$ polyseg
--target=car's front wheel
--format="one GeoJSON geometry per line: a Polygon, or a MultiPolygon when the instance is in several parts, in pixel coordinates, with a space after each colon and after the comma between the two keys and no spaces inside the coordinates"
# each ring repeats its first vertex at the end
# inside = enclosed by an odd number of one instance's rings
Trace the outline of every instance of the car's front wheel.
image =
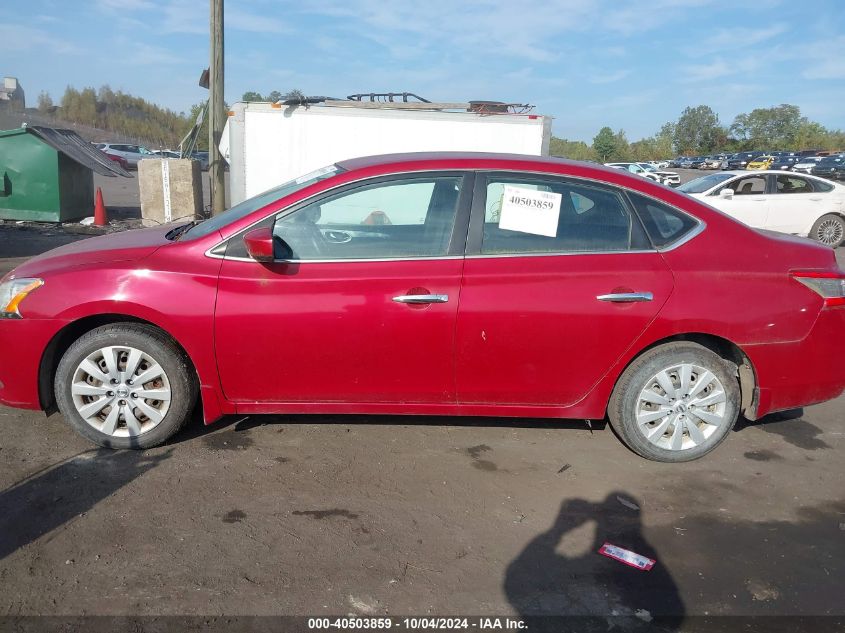
{"type": "Polygon", "coordinates": [[[97,444],[112,448],[149,448],[161,444],[181,429],[188,419],[197,397],[196,381],[184,353],[166,334],[151,326],[133,323],[118,323],[100,327],[90,331],[71,344],[60,360],[56,373],[54,387],[57,404],[67,421],[78,433],[97,444]]]}
{"type": "Polygon", "coordinates": [[[712,451],[727,437],[739,415],[740,394],[738,381],[725,360],[705,347],[690,342],[678,342],[659,346],[643,354],[624,371],[615,388],[608,406],[608,415],[613,428],[628,447],[641,456],[661,462],[682,462],[694,460],[712,451]]]}
{"type": "Polygon", "coordinates": [[[838,215],[834,214],[827,214],[818,219],[814,224],[810,233],[810,237],[833,248],[840,246],[845,240],[845,219],[838,215]]]}

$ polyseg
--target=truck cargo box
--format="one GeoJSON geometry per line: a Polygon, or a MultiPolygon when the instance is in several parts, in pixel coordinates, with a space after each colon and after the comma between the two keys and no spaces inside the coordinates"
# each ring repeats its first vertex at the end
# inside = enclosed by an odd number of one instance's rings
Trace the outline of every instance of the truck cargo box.
{"type": "Polygon", "coordinates": [[[221,152],[230,165],[230,201],[233,205],[275,186],[322,167],[347,159],[364,156],[402,152],[437,151],[474,151],[548,155],[551,126],[551,117],[533,114],[487,113],[414,109],[404,109],[386,104],[356,104],[345,101],[308,106],[261,103],[237,103],[232,106],[220,145],[221,152]]]}

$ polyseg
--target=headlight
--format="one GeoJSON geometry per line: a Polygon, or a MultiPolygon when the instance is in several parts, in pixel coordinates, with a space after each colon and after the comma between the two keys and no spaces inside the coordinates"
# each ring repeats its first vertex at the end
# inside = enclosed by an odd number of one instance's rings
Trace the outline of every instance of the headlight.
{"type": "Polygon", "coordinates": [[[20,278],[16,279],[11,279],[0,284],[0,318],[23,318],[19,311],[19,305],[29,293],[35,290],[44,284],[43,279],[33,278],[20,278]]]}

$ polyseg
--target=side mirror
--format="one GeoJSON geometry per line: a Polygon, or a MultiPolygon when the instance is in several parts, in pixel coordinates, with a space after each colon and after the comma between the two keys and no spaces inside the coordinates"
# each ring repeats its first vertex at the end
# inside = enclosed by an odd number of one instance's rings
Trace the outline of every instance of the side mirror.
{"type": "Polygon", "coordinates": [[[246,233],[243,238],[249,256],[255,260],[261,262],[270,262],[274,261],[274,246],[272,229],[268,227],[253,230],[246,233]]]}
{"type": "Polygon", "coordinates": [[[732,199],[735,193],[734,189],[726,188],[720,191],[719,194],[720,197],[726,199],[732,199]]]}

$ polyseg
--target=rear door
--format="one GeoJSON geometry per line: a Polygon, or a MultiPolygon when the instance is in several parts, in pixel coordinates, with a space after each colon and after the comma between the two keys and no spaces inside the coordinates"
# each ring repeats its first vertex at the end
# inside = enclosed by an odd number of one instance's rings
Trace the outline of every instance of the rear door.
{"type": "Polygon", "coordinates": [[[659,253],[651,246],[624,193],[616,188],[553,176],[495,172],[477,175],[471,224],[456,331],[456,379],[458,402],[569,406],[584,397],[653,320],[673,289],[673,276],[659,253]]]}
{"type": "Polygon", "coordinates": [[[768,229],[793,234],[805,234],[815,221],[824,214],[841,211],[841,199],[829,194],[835,188],[831,184],[794,174],[786,173],[771,176],[774,193],[770,197],[769,206],[768,229]]]}

